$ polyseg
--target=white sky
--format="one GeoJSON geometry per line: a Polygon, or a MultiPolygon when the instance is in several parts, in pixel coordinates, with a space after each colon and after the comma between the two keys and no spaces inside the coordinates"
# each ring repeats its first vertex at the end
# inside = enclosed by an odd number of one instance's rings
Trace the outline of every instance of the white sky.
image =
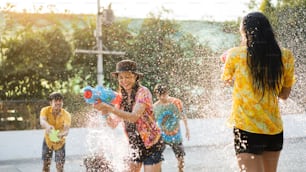
{"type": "MultiPolygon", "coordinates": [[[[235,20],[239,17],[241,17],[248,12],[247,4],[250,0],[100,0],[101,7],[107,8],[108,4],[112,2],[112,8],[116,16],[121,17],[145,18],[149,12],[159,12],[162,6],[172,12],[167,17],[175,19],[186,20],[214,20],[218,21],[231,20],[235,20]]],[[[54,6],[53,11],[58,12],[63,12],[67,10],[71,13],[86,13],[97,14],[97,0],[0,0],[0,6],[2,10],[8,2],[15,5],[14,11],[21,11],[25,9],[29,12],[33,12],[42,5],[44,10],[49,11],[47,7],[54,6]]]]}

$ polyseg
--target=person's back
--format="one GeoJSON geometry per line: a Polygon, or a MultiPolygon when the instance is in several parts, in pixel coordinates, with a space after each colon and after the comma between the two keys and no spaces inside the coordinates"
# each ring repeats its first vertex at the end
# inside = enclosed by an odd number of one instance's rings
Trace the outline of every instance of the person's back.
{"type": "MultiPolygon", "coordinates": [[[[253,89],[253,80],[249,66],[245,64],[247,64],[247,50],[246,46],[239,46],[241,47],[236,47],[229,50],[227,56],[229,58],[227,64],[227,68],[231,68],[233,70],[226,70],[223,75],[223,79],[226,80],[230,76],[232,76],[235,72],[235,79],[233,91],[233,110],[231,116],[231,123],[235,123],[235,126],[246,130],[252,132],[268,134],[273,134],[278,133],[282,131],[282,121],[280,115],[278,101],[278,96],[272,93],[267,89],[264,95],[260,92],[253,89]],[[262,125],[262,120],[264,123],[270,125],[262,125]]],[[[284,72],[285,72],[281,79],[281,84],[285,86],[285,84],[293,81],[285,81],[285,76],[287,77],[292,74],[293,67],[294,63],[294,59],[292,53],[287,49],[282,48],[282,60],[285,67],[284,72]]],[[[293,79],[292,75],[290,78],[293,79]]]]}
{"type": "Polygon", "coordinates": [[[259,171],[263,172],[267,171],[272,172],[277,171],[277,166],[280,154],[283,147],[283,126],[278,103],[278,99],[287,99],[294,83],[294,58],[291,51],[280,48],[274,36],[273,30],[267,18],[261,12],[253,12],[246,15],[243,19],[240,25],[240,31],[242,39],[242,46],[230,49],[226,55],[225,64],[222,78],[227,86],[234,83],[233,96],[233,101],[230,121],[233,127],[234,141],[234,146],[239,167],[241,171],[259,171]]]}

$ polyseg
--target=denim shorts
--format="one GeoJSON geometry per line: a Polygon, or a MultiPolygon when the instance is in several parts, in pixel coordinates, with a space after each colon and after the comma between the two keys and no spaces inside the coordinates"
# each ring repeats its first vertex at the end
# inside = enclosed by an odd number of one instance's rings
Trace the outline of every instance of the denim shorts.
{"type": "Polygon", "coordinates": [[[55,153],[55,162],[59,162],[64,163],[65,161],[65,143],[62,148],[59,149],[54,151],[55,150],[50,149],[47,145],[45,141],[45,139],[43,139],[42,152],[42,160],[51,161],[53,154],[53,150],[55,153]]]}
{"type": "Polygon", "coordinates": [[[165,159],[163,157],[163,152],[165,148],[165,146],[164,142],[160,139],[156,144],[151,147],[152,148],[147,149],[142,146],[138,147],[138,148],[133,150],[132,154],[129,159],[132,161],[139,163],[143,163],[145,165],[152,165],[157,164],[165,159]]]}
{"type": "Polygon", "coordinates": [[[156,151],[150,155],[143,158],[143,161],[144,165],[152,165],[157,164],[162,161],[164,160],[163,155],[163,151],[159,150],[157,151],[156,151]]]}
{"type": "Polygon", "coordinates": [[[236,155],[240,153],[248,153],[257,154],[259,155],[266,151],[281,151],[283,147],[283,132],[274,135],[260,134],[252,133],[236,128],[233,129],[234,135],[234,143],[236,155]]]}

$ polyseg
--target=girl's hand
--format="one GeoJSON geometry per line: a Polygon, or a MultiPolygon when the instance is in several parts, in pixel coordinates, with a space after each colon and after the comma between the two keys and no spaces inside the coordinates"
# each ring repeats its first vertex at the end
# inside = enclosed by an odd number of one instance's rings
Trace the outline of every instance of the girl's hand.
{"type": "Polygon", "coordinates": [[[115,128],[116,128],[119,122],[119,121],[120,120],[116,119],[113,118],[109,115],[106,120],[108,126],[114,129],[115,128]]]}
{"type": "Polygon", "coordinates": [[[225,85],[223,86],[233,86],[234,84],[234,79],[230,79],[225,81],[224,82],[225,85]]]}
{"type": "Polygon", "coordinates": [[[188,139],[186,140],[190,140],[190,133],[188,128],[186,128],[186,132],[185,137],[188,139]]]}
{"type": "Polygon", "coordinates": [[[93,106],[94,108],[102,112],[102,114],[109,114],[109,112],[111,112],[113,107],[105,103],[101,102],[97,103],[96,102],[93,106]]]}

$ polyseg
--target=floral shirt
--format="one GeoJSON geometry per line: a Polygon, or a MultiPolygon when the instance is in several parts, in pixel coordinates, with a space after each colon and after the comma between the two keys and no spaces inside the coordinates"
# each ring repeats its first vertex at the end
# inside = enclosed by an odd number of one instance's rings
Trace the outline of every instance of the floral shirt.
{"type": "MultiPolygon", "coordinates": [[[[276,134],[282,132],[283,126],[280,114],[278,102],[278,97],[268,93],[267,90],[263,98],[260,93],[254,93],[252,85],[252,79],[250,71],[247,65],[247,58],[246,56],[247,52],[246,47],[236,47],[229,50],[225,64],[224,71],[222,75],[222,79],[227,80],[235,78],[234,83],[233,94],[232,92],[233,97],[232,112],[229,120],[230,124],[240,129],[250,132],[262,134],[276,134]]],[[[281,79],[281,87],[292,87],[295,81],[294,74],[294,59],[293,55],[290,51],[286,49],[282,49],[282,59],[284,67],[284,74],[281,79]]]]}
{"type": "MultiPolygon", "coordinates": [[[[144,113],[136,122],[136,129],[139,134],[142,141],[143,141],[145,148],[149,148],[159,141],[161,134],[160,128],[156,125],[155,121],[155,117],[153,113],[153,106],[152,95],[148,88],[141,86],[137,92],[136,95],[135,100],[135,104],[139,103],[140,104],[144,104],[146,108],[145,109],[144,113]]],[[[125,129],[128,130],[127,125],[127,123],[125,123],[125,129]]],[[[130,139],[136,138],[130,135],[130,139]]]]}

